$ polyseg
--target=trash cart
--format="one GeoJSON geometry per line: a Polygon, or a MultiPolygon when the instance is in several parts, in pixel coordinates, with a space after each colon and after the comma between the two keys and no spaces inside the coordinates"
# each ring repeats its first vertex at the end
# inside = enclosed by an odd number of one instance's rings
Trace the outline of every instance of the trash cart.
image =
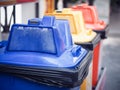
{"type": "Polygon", "coordinates": [[[65,25],[69,25],[67,20],[66,20],[62,22],[66,24],[61,24],[61,21],[56,21],[55,17],[50,17],[46,16],[42,18],[44,19],[35,19],[29,20],[29,21],[28,25],[20,24],[14,24],[11,29],[10,35],[8,40],[7,45],[1,45],[3,44],[1,41],[0,56],[0,90],[25,90],[23,89],[32,90],[79,90],[81,84],[86,77],[88,73],[88,68],[90,64],[92,57],[92,52],[85,49],[80,46],[76,45],[73,44],[71,38],[68,37],[71,36],[66,34],[71,33],[69,29],[65,29],[66,26],[62,26],[65,25]],[[60,29],[64,29],[66,30],[58,30],[60,29]],[[62,27],[64,28],[59,28],[62,27]]]}

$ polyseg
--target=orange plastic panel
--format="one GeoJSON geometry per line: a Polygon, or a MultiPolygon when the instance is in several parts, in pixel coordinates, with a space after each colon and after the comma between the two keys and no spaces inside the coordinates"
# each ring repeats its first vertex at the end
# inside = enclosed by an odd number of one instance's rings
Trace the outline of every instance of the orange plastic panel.
{"type": "Polygon", "coordinates": [[[82,4],[77,6],[72,7],[73,10],[82,11],[83,13],[83,14],[85,21],[86,27],[89,28],[96,30],[103,30],[106,26],[105,22],[104,21],[100,21],[98,18],[98,15],[97,10],[95,6],[90,6],[86,4],[82,4]]]}
{"type": "Polygon", "coordinates": [[[98,81],[98,77],[99,67],[98,68],[99,64],[99,60],[100,48],[100,42],[95,48],[93,52],[94,56],[93,54],[93,64],[92,77],[92,86],[95,87],[96,86],[98,81]]]}

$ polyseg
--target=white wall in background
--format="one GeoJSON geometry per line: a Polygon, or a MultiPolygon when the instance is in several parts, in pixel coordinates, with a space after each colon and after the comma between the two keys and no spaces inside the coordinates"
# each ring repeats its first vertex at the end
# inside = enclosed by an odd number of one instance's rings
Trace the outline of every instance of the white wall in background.
{"type": "Polygon", "coordinates": [[[63,7],[63,0],[58,0],[57,7],[58,10],[61,11],[62,11],[63,7]]]}
{"type": "MultiPolygon", "coordinates": [[[[21,5],[22,17],[22,23],[26,24],[27,23],[29,19],[34,18],[35,18],[35,3],[26,3],[21,5]]],[[[41,0],[43,1],[45,0],[41,0]]]]}
{"type": "Polygon", "coordinates": [[[17,4],[19,5],[16,5],[16,23],[22,23],[22,9],[21,4],[17,4]]]}
{"type": "Polygon", "coordinates": [[[104,22],[109,23],[109,18],[110,14],[109,16],[110,12],[110,0],[95,0],[95,6],[97,7],[98,13],[100,19],[106,21],[104,22]]]}
{"type": "Polygon", "coordinates": [[[43,17],[46,10],[46,0],[39,0],[39,17],[42,18],[43,17]]]}

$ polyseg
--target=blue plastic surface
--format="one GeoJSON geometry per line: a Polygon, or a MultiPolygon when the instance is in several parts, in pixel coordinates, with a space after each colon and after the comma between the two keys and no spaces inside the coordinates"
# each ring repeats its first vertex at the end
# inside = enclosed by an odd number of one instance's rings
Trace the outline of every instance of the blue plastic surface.
{"type": "Polygon", "coordinates": [[[42,25],[49,26],[53,26],[57,27],[58,30],[60,35],[60,39],[61,37],[63,41],[64,41],[66,49],[71,47],[73,44],[72,37],[70,32],[70,28],[68,20],[63,20],[65,19],[61,20],[63,19],[57,20],[56,20],[54,16],[44,16],[42,20],[41,18],[41,20],[36,18],[34,19],[30,19],[28,22],[29,25],[33,25],[31,23],[32,21],[34,26],[35,25],[34,21],[35,22],[39,22],[37,23],[36,24],[37,25],[42,25]]]}
{"type": "Polygon", "coordinates": [[[43,20],[39,18],[36,18],[28,20],[28,25],[43,25],[42,21],[43,20]]]}
{"type": "MultiPolygon", "coordinates": [[[[28,25],[16,24],[13,25],[11,29],[10,35],[6,49],[4,49],[0,50],[0,64],[7,65],[21,66],[36,67],[50,67],[57,68],[55,67],[64,68],[73,68],[79,64],[87,54],[88,52],[80,46],[76,45],[73,45],[72,41],[72,37],[71,37],[69,28],[69,24],[67,20],[56,20],[55,17],[51,16],[47,16],[42,19],[37,20],[37,19],[33,19],[33,21],[31,21],[29,19],[28,25]],[[34,20],[36,21],[35,23],[34,20]],[[48,19],[48,23],[47,21],[48,19]]],[[[26,90],[24,89],[31,90],[79,90],[80,87],[70,88],[66,88],[54,87],[35,83],[28,80],[26,80],[9,75],[10,74],[6,75],[1,73],[0,76],[0,90],[26,90]]]]}
{"type": "Polygon", "coordinates": [[[56,20],[56,24],[55,25],[58,29],[58,30],[60,33],[60,35],[63,40],[65,44],[66,48],[67,49],[73,46],[72,36],[71,36],[69,23],[68,20],[56,20]]]}
{"type": "Polygon", "coordinates": [[[50,26],[54,26],[56,22],[55,23],[56,18],[53,16],[44,16],[42,20],[43,25],[50,26]]]}
{"type": "MultiPolygon", "coordinates": [[[[68,25],[67,27],[68,22],[64,20],[60,21],[61,20],[57,20],[56,23],[56,28],[55,26],[51,26],[39,25],[38,26],[34,25],[22,25],[16,24],[12,26],[10,35],[8,43],[8,45],[4,54],[0,54],[0,59],[1,57],[0,63],[8,64],[12,64],[28,66],[42,66],[59,67],[73,67],[82,61],[85,56],[87,53],[87,51],[79,46],[75,45],[72,45],[71,36],[72,35],[67,35],[70,33],[69,28],[64,30],[61,30],[68,27],[68,25]],[[65,46],[67,45],[68,48],[70,45],[70,48],[65,49],[65,46]],[[68,42],[69,42],[68,44],[64,44],[68,42]],[[63,26],[63,28],[59,28],[62,27],[63,26]],[[63,21],[63,24],[62,23],[63,21]]],[[[51,19],[48,20],[52,20],[51,22],[54,22],[55,19],[53,20],[53,16],[51,17],[49,16],[51,19]]],[[[44,19],[44,21],[47,20],[47,19],[44,19]]],[[[44,18],[46,18],[45,16],[44,18]]]]}
{"type": "Polygon", "coordinates": [[[34,82],[29,81],[24,79],[19,78],[14,76],[3,74],[0,73],[0,90],[80,90],[80,87],[68,88],[62,88],[58,87],[60,88],[51,86],[47,85],[49,86],[46,85],[38,84],[34,82]]]}
{"type": "Polygon", "coordinates": [[[85,56],[87,53],[88,52],[84,49],[80,49],[82,50],[78,52],[80,52],[78,56],[77,54],[75,57],[75,54],[79,53],[77,52],[72,52],[74,48],[70,50],[66,50],[62,55],[58,57],[54,55],[48,54],[39,53],[33,52],[7,52],[3,54],[0,54],[0,63],[9,64],[21,65],[26,66],[41,66],[56,67],[73,67],[82,61],[85,56]]]}

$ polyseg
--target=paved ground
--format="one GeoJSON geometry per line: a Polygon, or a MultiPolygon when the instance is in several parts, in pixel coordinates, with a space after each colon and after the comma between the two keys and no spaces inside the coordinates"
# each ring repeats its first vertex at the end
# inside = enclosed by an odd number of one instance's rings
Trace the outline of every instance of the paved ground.
{"type": "Polygon", "coordinates": [[[109,23],[110,29],[108,36],[108,38],[107,39],[103,41],[102,46],[101,54],[102,66],[107,68],[106,81],[106,82],[104,90],[120,90],[120,11],[120,7],[116,6],[115,6],[110,9],[109,6],[109,2],[111,1],[107,0],[96,0],[95,4],[97,7],[99,15],[99,18],[103,20],[108,23],[109,23]],[[110,17],[109,17],[109,13],[111,12],[110,17]],[[109,19],[107,18],[111,18],[109,19]]]}
{"type": "Polygon", "coordinates": [[[102,63],[103,66],[107,67],[107,76],[106,74],[107,78],[106,81],[105,90],[120,90],[120,30],[119,32],[120,28],[120,13],[112,13],[111,17],[110,18],[110,30],[109,34],[108,39],[104,40],[103,42],[102,53],[102,57],[101,55],[102,60],[105,60],[102,63]],[[116,18],[118,19],[115,19],[116,18]]]}

